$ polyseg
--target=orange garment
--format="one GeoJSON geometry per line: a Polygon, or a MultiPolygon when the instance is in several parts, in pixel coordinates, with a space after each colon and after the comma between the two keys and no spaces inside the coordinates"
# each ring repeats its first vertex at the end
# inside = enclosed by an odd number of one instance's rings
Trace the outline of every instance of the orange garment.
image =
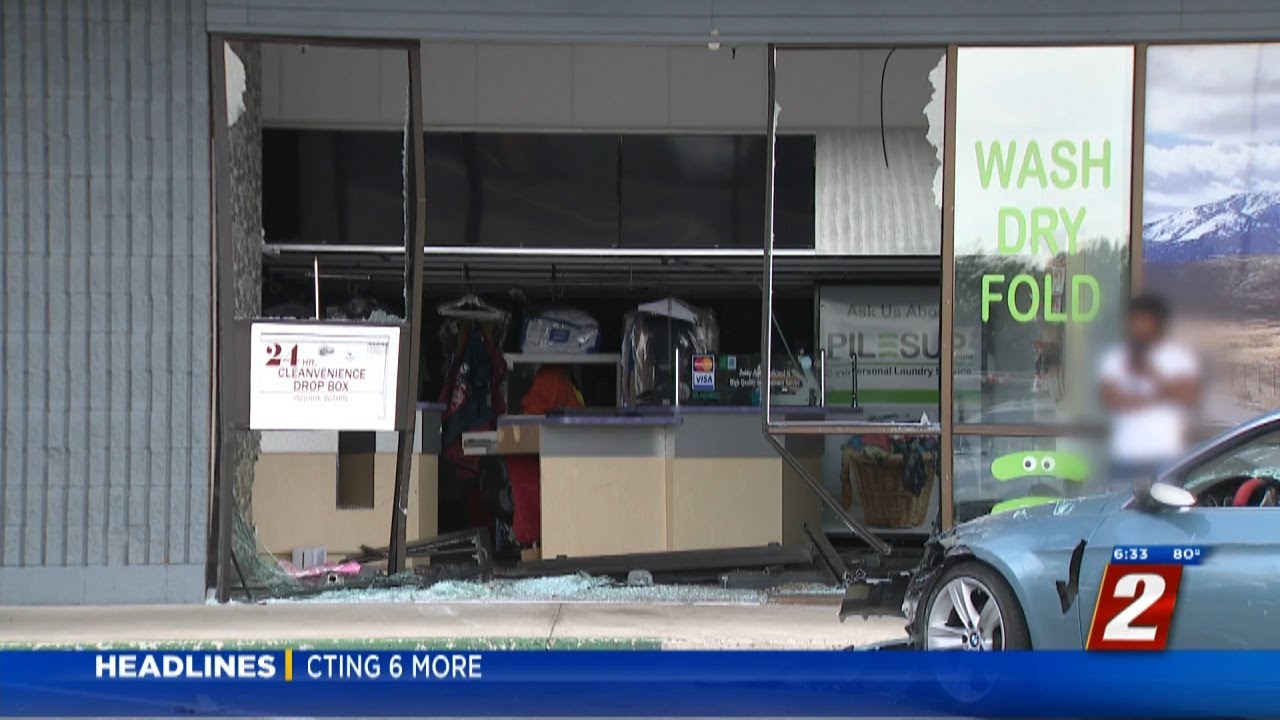
{"type": "MultiPolygon", "coordinates": [[[[513,494],[513,530],[517,543],[523,546],[535,546],[540,540],[540,468],[537,456],[506,456],[506,461],[513,494]]],[[[532,384],[522,401],[522,412],[529,415],[543,415],[552,410],[584,407],[584,400],[561,366],[542,366],[536,373],[532,384]]]]}
{"type": "Polygon", "coordinates": [[[522,400],[522,412],[528,415],[543,415],[552,410],[579,408],[584,406],[583,399],[562,367],[556,366],[543,366],[537,372],[530,388],[522,400]]]}

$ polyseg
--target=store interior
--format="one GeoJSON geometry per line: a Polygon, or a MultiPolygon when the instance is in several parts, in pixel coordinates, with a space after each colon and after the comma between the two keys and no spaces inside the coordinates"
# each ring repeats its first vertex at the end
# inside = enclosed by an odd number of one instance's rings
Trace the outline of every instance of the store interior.
{"type": "MultiPolygon", "coordinates": [[[[417,521],[438,534],[484,526],[499,558],[512,561],[536,559],[550,520],[548,449],[581,418],[626,418],[734,411],[752,419],[734,427],[746,444],[759,442],[760,368],[768,142],[766,138],[767,75],[764,48],[545,46],[429,42],[423,45],[426,195],[426,238],[420,403],[440,417],[434,488],[436,517],[417,521]],[[527,416],[559,421],[543,427],[541,468],[522,454],[494,451],[527,416]],[[542,527],[519,518],[521,504],[542,503],[542,527]]],[[[937,391],[910,400],[859,400],[845,345],[833,346],[822,306],[833,290],[852,288],[870,298],[904,293],[934,307],[933,355],[924,339],[925,364],[937,362],[937,302],[940,279],[941,48],[781,51],[777,63],[778,132],[773,164],[772,403],[801,418],[912,421],[938,418],[937,391]]],[[[261,51],[262,318],[397,322],[405,315],[405,115],[408,75],[401,52],[379,49],[263,44],[261,51]]],[[[939,487],[932,475],[911,510],[878,530],[917,543],[936,523],[939,487]]],[[[848,436],[826,438],[813,469],[838,497],[848,473],[848,436]]],[[[683,549],[669,525],[664,544],[567,542],[580,554],[683,549]]],[[[751,518],[729,511],[697,515],[711,548],[751,518]]],[[[360,433],[339,433],[338,455],[369,453],[378,443],[360,433]]],[[[576,498],[571,518],[593,513],[584,485],[566,485],[560,498],[576,498]]],[[[692,448],[711,432],[686,426],[666,441],[692,448]]],[[[820,524],[836,543],[852,541],[828,512],[820,524]]],[[[665,477],[669,523],[678,506],[669,469],[665,477]]],[[[745,491],[728,488],[709,502],[728,507],[745,491]]],[[[792,497],[784,479],[758,505],[792,497]]],[[[845,510],[868,521],[860,501],[845,492],[845,510]]],[[[810,496],[802,514],[815,519],[821,506],[810,496]]],[[[621,519],[628,513],[626,493],[613,498],[621,519]]],[[[339,487],[337,497],[352,499],[372,494],[339,487]]],[[[792,534],[779,519],[776,542],[792,534]]]]}

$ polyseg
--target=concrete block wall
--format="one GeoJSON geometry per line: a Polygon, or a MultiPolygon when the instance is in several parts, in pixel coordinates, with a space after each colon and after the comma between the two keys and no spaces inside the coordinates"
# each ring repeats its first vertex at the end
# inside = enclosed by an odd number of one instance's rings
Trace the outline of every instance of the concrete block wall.
{"type": "Polygon", "coordinates": [[[0,225],[0,403],[0,603],[199,602],[204,596],[210,455],[211,299],[207,60],[204,4],[161,0],[6,0],[2,5],[0,156],[3,219],[0,225]]]}

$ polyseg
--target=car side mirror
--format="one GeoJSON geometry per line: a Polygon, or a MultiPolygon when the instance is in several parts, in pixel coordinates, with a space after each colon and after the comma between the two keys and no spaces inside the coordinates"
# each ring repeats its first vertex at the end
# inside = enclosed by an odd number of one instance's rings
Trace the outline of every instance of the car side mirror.
{"type": "Polygon", "coordinates": [[[1135,488],[1135,498],[1139,507],[1150,509],[1179,509],[1193,506],[1196,502],[1195,496],[1183,488],[1168,483],[1158,482],[1144,483],[1138,484],[1135,488]]]}

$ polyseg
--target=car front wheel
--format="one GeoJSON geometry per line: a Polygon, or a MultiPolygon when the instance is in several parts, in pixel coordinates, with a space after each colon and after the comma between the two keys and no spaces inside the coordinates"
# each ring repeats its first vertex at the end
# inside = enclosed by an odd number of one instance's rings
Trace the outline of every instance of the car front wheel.
{"type": "Polygon", "coordinates": [[[936,583],[924,608],[921,637],[925,650],[995,651],[1000,650],[1026,650],[1031,648],[1029,632],[1024,615],[1011,588],[1000,574],[985,564],[969,560],[956,565],[945,572],[936,583]]]}

